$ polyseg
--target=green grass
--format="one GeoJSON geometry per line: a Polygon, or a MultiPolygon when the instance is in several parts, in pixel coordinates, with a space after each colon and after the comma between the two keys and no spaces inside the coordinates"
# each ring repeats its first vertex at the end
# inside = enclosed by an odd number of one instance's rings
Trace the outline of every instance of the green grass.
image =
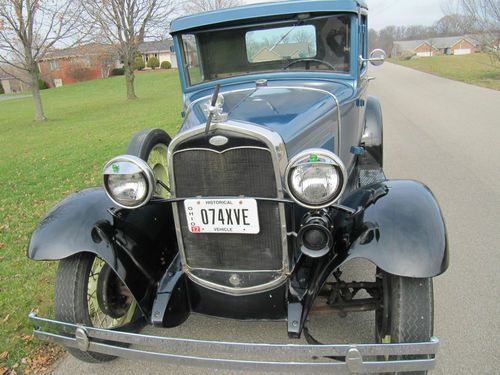
{"type": "Polygon", "coordinates": [[[395,58],[389,59],[390,62],[405,66],[447,78],[472,84],[497,90],[500,90],[500,62],[495,62],[488,54],[480,53],[475,54],[454,56],[454,55],[447,56],[423,57],[405,61],[395,58]]]}
{"type": "Polygon", "coordinates": [[[26,258],[26,249],[30,234],[45,213],[57,202],[67,195],[82,188],[99,185],[101,169],[105,161],[118,154],[125,152],[129,141],[135,132],[143,128],[160,127],[173,135],[181,121],[181,95],[176,71],[138,74],[136,78],[136,89],[139,99],[131,102],[125,100],[125,84],[122,76],[42,91],[42,96],[46,114],[49,120],[44,123],[34,123],[31,98],[0,102],[0,209],[0,354],[8,351],[8,357],[0,360],[0,369],[17,364],[42,344],[25,336],[32,334],[26,315],[35,308],[43,316],[51,316],[54,278],[56,266],[54,262],[34,262],[26,258]]]}

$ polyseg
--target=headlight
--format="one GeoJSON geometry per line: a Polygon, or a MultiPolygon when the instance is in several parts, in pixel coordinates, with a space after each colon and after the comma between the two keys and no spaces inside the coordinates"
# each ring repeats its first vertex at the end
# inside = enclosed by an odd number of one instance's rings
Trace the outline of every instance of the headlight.
{"type": "Polygon", "coordinates": [[[329,206],[335,202],[341,195],[345,187],[347,180],[347,172],[342,162],[338,156],[328,150],[320,149],[310,149],[302,152],[292,158],[287,167],[285,175],[287,189],[292,198],[300,205],[312,209],[317,209],[329,206]]]}
{"type": "Polygon", "coordinates": [[[146,162],[134,156],[128,155],[123,155],[112,159],[104,166],[103,175],[104,189],[111,200],[119,206],[125,208],[132,209],[141,207],[148,202],[151,198],[155,188],[155,180],[153,172],[146,162]]]}

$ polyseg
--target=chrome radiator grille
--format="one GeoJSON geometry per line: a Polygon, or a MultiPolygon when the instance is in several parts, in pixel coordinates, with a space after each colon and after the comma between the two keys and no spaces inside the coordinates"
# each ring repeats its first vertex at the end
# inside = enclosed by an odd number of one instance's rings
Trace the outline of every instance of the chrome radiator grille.
{"type": "MultiPolygon", "coordinates": [[[[173,153],[173,168],[175,184],[175,193],[177,197],[211,197],[236,196],[274,198],[279,196],[271,152],[263,147],[247,146],[234,146],[224,150],[216,150],[208,148],[186,148],[173,153]]],[[[253,271],[280,270],[283,266],[283,251],[279,204],[271,201],[258,201],[260,234],[245,234],[191,233],[188,228],[183,203],[178,203],[177,208],[186,264],[191,268],[224,271],[253,271]]]]}
{"type": "Polygon", "coordinates": [[[174,155],[174,171],[176,190],[176,195],[185,197],[204,196],[241,196],[275,198],[277,193],[275,176],[270,152],[262,148],[252,147],[237,147],[220,152],[210,149],[193,149],[181,150],[174,155]]]}

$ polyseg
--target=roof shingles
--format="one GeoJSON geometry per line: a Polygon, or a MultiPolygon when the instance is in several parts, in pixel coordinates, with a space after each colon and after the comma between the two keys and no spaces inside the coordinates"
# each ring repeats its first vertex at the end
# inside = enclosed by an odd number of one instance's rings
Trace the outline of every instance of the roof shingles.
{"type": "Polygon", "coordinates": [[[413,50],[425,43],[429,45],[436,49],[441,49],[450,48],[458,42],[462,40],[466,40],[470,42],[474,45],[477,45],[477,42],[466,36],[453,36],[449,37],[440,37],[430,38],[423,40],[417,40],[395,41],[394,45],[399,51],[409,50],[413,50]]]}
{"type": "Polygon", "coordinates": [[[170,39],[165,39],[167,40],[157,41],[150,41],[139,44],[138,49],[141,53],[151,53],[166,52],[170,52],[173,45],[173,41],[170,39]]]}

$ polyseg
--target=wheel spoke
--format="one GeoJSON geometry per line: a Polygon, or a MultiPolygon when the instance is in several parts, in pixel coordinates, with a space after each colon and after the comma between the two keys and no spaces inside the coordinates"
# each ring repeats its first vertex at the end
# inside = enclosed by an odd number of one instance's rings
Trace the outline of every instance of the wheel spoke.
{"type": "Polygon", "coordinates": [[[127,304],[124,314],[118,318],[114,318],[108,315],[101,309],[97,295],[97,287],[100,274],[105,264],[103,260],[97,257],[96,257],[89,273],[87,289],[87,301],[88,313],[93,326],[95,327],[108,329],[118,327],[131,321],[136,309],[137,305],[134,299],[130,295],[128,290],[124,285],[120,285],[118,289],[121,293],[123,289],[125,300],[127,304]]]}
{"type": "MultiPolygon", "coordinates": [[[[155,178],[162,181],[165,185],[169,186],[168,167],[168,162],[166,157],[167,153],[167,149],[166,145],[162,144],[158,144],[153,147],[148,156],[147,163],[152,169],[155,175],[155,178]]],[[[167,199],[170,195],[168,191],[164,188],[158,184],[155,190],[156,195],[167,199]]]]}

